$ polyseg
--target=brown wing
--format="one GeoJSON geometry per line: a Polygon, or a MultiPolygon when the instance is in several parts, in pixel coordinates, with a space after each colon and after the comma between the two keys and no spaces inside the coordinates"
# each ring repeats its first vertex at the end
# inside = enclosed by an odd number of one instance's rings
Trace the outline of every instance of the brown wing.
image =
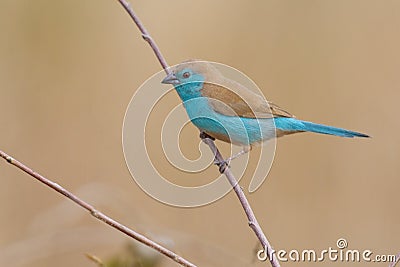
{"type": "Polygon", "coordinates": [[[272,102],[268,101],[268,104],[271,111],[274,117],[290,117],[294,118],[295,116],[287,111],[283,109],[279,106],[275,104],[272,102]]]}
{"type": "Polygon", "coordinates": [[[286,117],[294,117],[293,115],[271,102],[267,102],[264,98],[241,85],[233,81],[226,79],[213,83],[204,83],[203,88],[201,92],[203,96],[209,98],[209,103],[216,112],[229,116],[237,116],[251,118],[263,118],[286,117]]]}

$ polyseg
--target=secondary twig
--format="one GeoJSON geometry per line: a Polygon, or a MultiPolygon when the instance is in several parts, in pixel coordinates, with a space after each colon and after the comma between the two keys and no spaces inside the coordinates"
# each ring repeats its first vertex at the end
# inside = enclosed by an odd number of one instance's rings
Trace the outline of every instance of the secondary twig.
{"type": "Polygon", "coordinates": [[[49,187],[52,189],[65,196],[83,208],[89,211],[92,216],[116,229],[140,242],[151,248],[152,248],[170,258],[176,262],[183,266],[190,267],[195,267],[197,266],[182,257],[171,251],[165,248],[159,244],[140,234],[136,232],[122,224],[114,220],[103,213],[97,210],[91,205],[81,199],[58,184],[50,180],[36,172],[31,169],[22,163],[13,158],[4,152],[0,150],[0,157],[5,159],[9,163],[15,166],[49,187]]]}
{"type": "MultiPolygon", "coordinates": [[[[272,247],[268,241],[259,224],[245,195],[243,191],[239,185],[236,179],[232,173],[229,168],[220,168],[221,173],[224,173],[227,178],[232,186],[235,192],[238,197],[243,208],[247,216],[249,225],[255,233],[267,255],[273,267],[278,267],[280,265],[275,255],[272,247]]],[[[138,17],[134,12],[129,3],[125,0],[118,0],[124,8],[129,14],[139,29],[144,39],[149,43],[157,58],[166,73],[169,74],[169,70],[168,65],[165,59],[162,55],[158,47],[138,17]]],[[[212,139],[205,134],[201,133],[201,137],[204,142],[209,146],[213,153],[216,157],[217,161],[223,162],[223,158],[215,144],[212,139]]]]}

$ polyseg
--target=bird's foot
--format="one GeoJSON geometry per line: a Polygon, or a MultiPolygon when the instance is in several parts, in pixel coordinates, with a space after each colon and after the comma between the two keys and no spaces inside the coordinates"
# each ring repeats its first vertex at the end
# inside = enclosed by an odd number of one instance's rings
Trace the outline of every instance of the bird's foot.
{"type": "MultiPolygon", "coordinates": [[[[229,167],[230,159],[226,160],[221,160],[223,161],[218,160],[216,155],[214,155],[214,161],[213,163],[219,167],[219,171],[220,173],[224,173],[227,167],[229,167]]],[[[215,138],[211,136],[204,132],[200,132],[200,137],[203,141],[207,143],[205,140],[205,139],[209,139],[215,141],[215,138]]]]}
{"type": "Polygon", "coordinates": [[[230,167],[229,164],[230,164],[230,160],[228,159],[229,160],[224,160],[220,161],[216,159],[214,160],[214,164],[218,166],[219,167],[219,171],[221,174],[225,172],[226,169],[230,167]]]}

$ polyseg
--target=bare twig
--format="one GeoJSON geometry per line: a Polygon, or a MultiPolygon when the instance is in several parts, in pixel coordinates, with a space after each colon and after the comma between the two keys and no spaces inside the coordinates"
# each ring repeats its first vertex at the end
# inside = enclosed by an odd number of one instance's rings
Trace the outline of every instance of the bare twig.
{"type": "Polygon", "coordinates": [[[25,172],[47,186],[68,198],[83,208],[89,211],[92,216],[116,229],[140,242],[153,249],[170,258],[176,262],[183,266],[190,267],[195,267],[195,265],[187,260],[157,243],[125,226],[109,217],[103,213],[97,210],[92,206],[67,190],[58,184],[50,180],[36,172],[31,169],[22,163],[16,160],[7,154],[0,150],[0,157],[5,159],[7,162],[25,172]]]}
{"type": "MultiPolygon", "coordinates": [[[[252,228],[264,249],[266,254],[267,254],[272,266],[275,267],[281,266],[275,256],[273,249],[262,230],[243,191],[239,185],[236,179],[232,173],[229,168],[220,168],[221,173],[224,173],[227,178],[232,186],[235,192],[239,199],[248,219],[249,226],[252,228]]],[[[169,74],[169,70],[168,65],[165,59],[162,55],[158,47],[138,17],[134,12],[129,3],[125,0],[118,0],[124,8],[129,14],[139,29],[142,34],[143,38],[149,43],[161,65],[167,74],[169,74]]],[[[216,157],[217,161],[223,162],[223,158],[215,144],[212,139],[205,134],[201,133],[201,137],[204,142],[209,146],[213,153],[216,157]]]]}
{"type": "Polygon", "coordinates": [[[144,40],[148,42],[155,54],[162,67],[166,73],[167,74],[169,74],[169,70],[168,65],[165,59],[162,55],[161,51],[146,29],[133,10],[129,2],[125,0],[118,0],[119,2],[124,8],[128,13],[133,20],[135,24],[136,24],[140,31],[144,40]]]}
{"type": "MultiPolygon", "coordinates": [[[[226,176],[233,188],[245,212],[248,219],[248,223],[251,228],[254,232],[259,240],[273,267],[277,267],[280,266],[279,262],[275,256],[275,252],[269,242],[262,230],[246,197],[242,189],[229,168],[225,166],[225,168],[219,170],[226,176]]],[[[216,146],[214,142],[209,136],[204,133],[201,133],[200,136],[205,143],[209,146],[218,162],[223,162],[224,159],[216,146]]]]}
{"type": "Polygon", "coordinates": [[[389,267],[395,267],[400,261],[400,252],[396,257],[395,261],[390,264],[389,267]]]}

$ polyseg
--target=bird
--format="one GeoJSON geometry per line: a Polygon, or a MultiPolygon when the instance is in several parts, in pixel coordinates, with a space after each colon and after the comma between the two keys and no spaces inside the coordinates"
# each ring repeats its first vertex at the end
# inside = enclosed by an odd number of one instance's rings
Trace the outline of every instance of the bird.
{"type": "Polygon", "coordinates": [[[298,119],[293,115],[279,106],[267,100],[262,96],[255,93],[243,85],[224,76],[211,62],[199,60],[188,60],[170,68],[168,74],[160,83],[173,85],[181,100],[191,122],[206,136],[243,147],[242,151],[221,162],[214,162],[220,166],[229,165],[230,161],[250,151],[252,147],[274,138],[301,132],[310,132],[350,138],[356,137],[369,138],[367,134],[298,119]]]}

